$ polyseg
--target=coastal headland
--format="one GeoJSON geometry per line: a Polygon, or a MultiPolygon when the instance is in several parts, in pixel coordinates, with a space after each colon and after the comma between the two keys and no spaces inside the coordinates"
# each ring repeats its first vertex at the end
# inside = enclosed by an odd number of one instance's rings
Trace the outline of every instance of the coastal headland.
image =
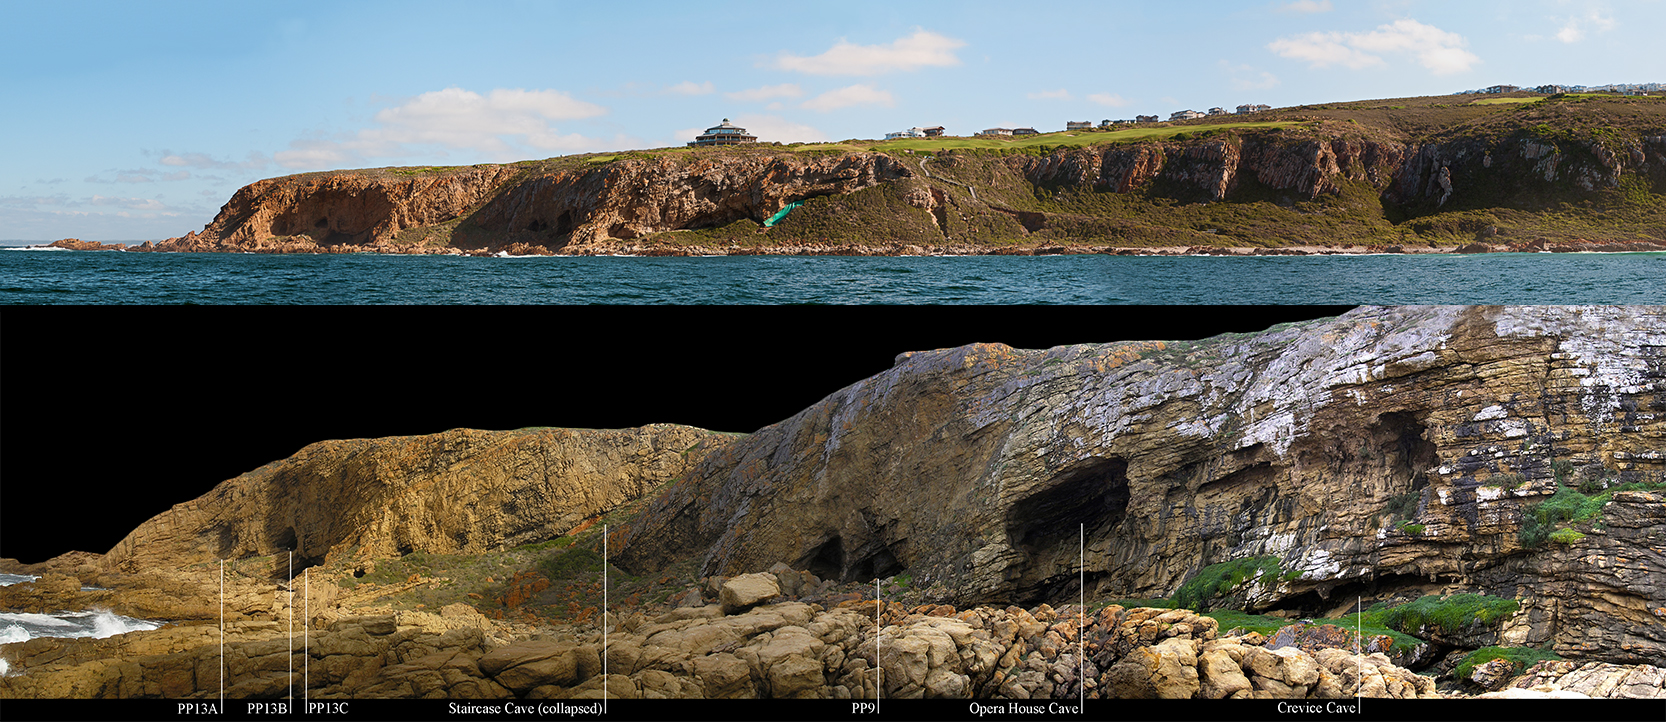
{"type": "Polygon", "coordinates": [[[1479,101],[1471,95],[1371,100],[1280,108],[1259,113],[1010,137],[936,138],[664,148],[460,167],[403,167],[307,173],[259,181],[237,191],[204,230],[134,248],[66,239],[51,245],[78,250],[209,252],[569,255],[931,255],[1103,253],[1150,255],[1634,251],[1666,250],[1666,98],[1516,92],[1479,101]]]}

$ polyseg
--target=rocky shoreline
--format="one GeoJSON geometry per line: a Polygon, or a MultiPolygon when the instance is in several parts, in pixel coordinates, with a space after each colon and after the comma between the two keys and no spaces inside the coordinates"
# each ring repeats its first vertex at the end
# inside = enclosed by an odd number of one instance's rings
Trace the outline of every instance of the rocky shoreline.
{"type": "MultiPolygon", "coordinates": [[[[1310,256],[1327,255],[1537,253],[1625,253],[1666,251],[1666,242],[1647,240],[1621,242],[1578,240],[1559,242],[1541,240],[1514,244],[1477,242],[1458,246],[1400,245],[1373,246],[1361,245],[1261,247],[1237,246],[1156,246],[1060,245],[990,248],[965,245],[940,246],[903,244],[872,246],[841,244],[750,246],[644,245],[626,242],[600,242],[583,247],[553,250],[541,245],[514,243],[498,251],[402,246],[379,244],[367,246],[320,246],[307,242],[271,245],[248,251],[211,251],[231,253],[443,255],[485,257],[554,256],[603,256],[692,257],[769,255],[790,256],[1043,256],[1050,255],[1187,256],[1310,256]]],[[[105,243],[69,238],[34,247],[83,251],[182,252],[159,249],[152,240],[136,246],[119,243],[105,243]]]]}
{"type": "MultiPolygon", "coordinates": [[[[328,592],[296,597],[307,586],[234,584],[224,635],[211,619],[195,619],[102,639],[39,638],[3,647],[13,673],[0,679],[0,698],[209,699],[272,699],[287,696],[303,664],[308,699],[420,698],[520,700],[653,699],[973,699],[987,700],[1455,698],[1666,698],[1663,667],[1592,662],[1543,662],[1514,674],[1497,664],[1477,667],[1472,680],[1482,692],[1437,689],[1435,680],[1395,665],[1383,651],[1353,652],[1383,643],[1345,635],[1295,637],[1220,629],[1216,620],[1185,609],[1037,605],[1033,608],[882,603],[854,591],[826,597],[827,586],[812,574],[778,565],[770,572],[706,579],[667,607],[624,608],[587,623],[553,625],[491,619],[460,602],[432,611],[347,606],[328,592]]],[[[44,587],[63,589],[62,579],[43,578],[44,587]]]]}

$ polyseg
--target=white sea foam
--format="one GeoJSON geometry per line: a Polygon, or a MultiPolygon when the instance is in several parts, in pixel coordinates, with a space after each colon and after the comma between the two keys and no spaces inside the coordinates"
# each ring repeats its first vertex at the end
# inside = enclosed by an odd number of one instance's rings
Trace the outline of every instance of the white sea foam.
{"type": "Polygon", "coordinates": [[[29,632],[19,625],[8,625],[4,630],[0,630],[0,644],[4,644],[25,641],[30,638],[29,632]]]}
{"type": "Polygon", "coordinates": [[[21,575],[0,573],[0,586],[8,586],[19,583],[31,582],[39,579],[39,575],[21,575]]]}
{"type": "Polygon", "coordinates": [[[77,625],[73,622],[53,615],[31,613],[0,613],[0,622],[28,624],[38,626],[61,627],[72,627],[77,625]]]}

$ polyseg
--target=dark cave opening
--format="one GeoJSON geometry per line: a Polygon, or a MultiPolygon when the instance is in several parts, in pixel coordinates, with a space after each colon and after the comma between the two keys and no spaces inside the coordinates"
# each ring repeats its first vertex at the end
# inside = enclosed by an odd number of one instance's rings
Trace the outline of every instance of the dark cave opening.
{"type": "Polygon", "coordinates": [[[875,550],[850,565],[846,574],[840,577],[842,581],[861,581],[893,576],[903,571],[904,567],[889,547],[880,543],[875,550]]]}
{"type": "Polygon", "coordinates": [[[805,569],[822,579],[841,579],[844,562],[844,554],[841,537],[834,535],[800,560],[795,568],[805,569]]]}
{"type": "Polygon", "coordinates": [[[531,232],[543,232],[548,226],[540,219],[534,219],[531,223],[526,226],[525,230],[531,232]]]}
{"type": "Polygon", "coordinates": [[[1429,583],[1429,579],[1423,576],[1403,574],[1389,574],[1370,579],[1359,579],[1341,582],[1334,585],[1323,585],[1305,592],[1280,599],[1269,607],[1256,611],[1263,613],[1270,611],[1294,611],[1304,618],[1318,619],[1329,615],[1345,605],[1350,607],[1338,613],[1339,616],[1369,609],[1375,602],[1409,593],[1412,597],[1421,596],[1421,586],[1429,583]]]}
{"type": "Polygon", "coordinates": [[[1123,519],[1129,499],[1126,461],[1117,457],[1087,459],[1065,468],[1054,483],[1011,506],[1006,521],[1008,538],[1013,547],[1030,554],[1050,549],[1066,542],[1076,548],[1081,524],[1090,531],[1113,528],[1123,519]]]}

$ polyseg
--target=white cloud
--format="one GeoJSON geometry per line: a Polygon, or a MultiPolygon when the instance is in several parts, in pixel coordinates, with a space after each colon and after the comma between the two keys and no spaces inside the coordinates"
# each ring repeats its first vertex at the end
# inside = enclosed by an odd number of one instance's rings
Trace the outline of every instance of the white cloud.
{"type": "Polygon", "coordinates": [[[1404,53],[1413,56],[1417,62],[1437,75],[1467,71],[1475,64],[1481,62],[1479,57],[1463,49],[1468,43],[1463,36],[1409,19],[1403,19],[1366,33],[1314,32],[1275,40],[1266,47],[1280,56],[1305,61],[1315,68],[1337,65],[1358,69],[1387,64],[1377,53],[1404,53]]]}
{"type": "Polygon", "coordinates": [[[709,81],[703,83],[697,84],[691,81],[684,81],[668,88],[666,92],[673,94],[686,95],[703,95],[715,92],[714,84],[709,81]]]}
{"type": "Polygon", "coordinates": [[[165,166],[216,169],[260,169],[269,166],[272,160],[259,153],[251,151],[245,161],[221,161],[203,153],[189,152],[176,154],[168,150],[161,150],[159,163],[165,166]]]}
{"type": "Polygon", "coordinates": [[[155,199],[112,197],[94,195],[87,203],[96,206],[116,206],[136,210],[152,210],[159,211],[169,209],[166,205],[155,199]]]}
{"type": "Polygon", "coordinates": [[[1260,70],[1246,64],[1234,65],[1225,60],[1221,60],[1218,64],[1228,75],[1231,86],[1237,90],[1256,90],[1272,88],[1279,84],[1279,80],[1269,72],[1260,70]]]}
{"type": "Polygon", "coordinates": [[[733,120],[734,124],[747,129],[750,134],[757,136],[760,142],[823,142],[831,139],[825,133],[811,126],[789,121],[775,115],[740,115],[733,120]]]}
{"type": "Polygon", "coordinates": [[[755,102],[775,98],[793,98],[802,97],[804,92],[799,85],[792,83],[785,83],[780,85],[766,86],[734,92],[724,93],[725,97],[736,100],[755,102]]]}
{"type": "Polygon", "coordinates": [[[435,146],[478,153],[504,161],[524,156],[527,147],[538,150],[573,152],[598,149],[606,142],[574,133],[561,134],[549,121],[587,118],[605,114],[606,108],[572,98],[564,92],[551,90],[496,89],[485,95],[455,87],[420,95],[398,106],[381,110],[373,117],[380,127],[361,129],[355,134],[333,138],[317,138],[292,140],[290,149],[273,154],[274,160],[287,168],[311,168],[343,164],[370,157],[401,157],[416,153],[409,146],[435,146]]]}
{"type": "Polygon", "coordinates": [[[1334,9],[1331,0],[1296,0],[1279,6],[1278,10],[1282,12],[1313,13],[1328,12],[1334,9]]]}
{"type": "Polygon", "coordinates": [[[826,112],[837,109],[857,105],[871,104],[892,107],[895,101],[889,92],[875,89],[871,86],[858,84],[826,92],[801,104],[801,107],[820,112],[826,112]]]}
{"type": "Polygon", "coordinates": [[[840,38],[829,50],[817,56],[801,57],[784,52],[772,63],[776,68],[818,75],[875,75],[897,71],[912,71],[927,67],[950,67],[959,65],[961,61],[954,55],[953,50],[965,46],[965,42],[917,28],[913,34],[900,38],[888,45],[857,45],[840,38]]]}
{"type": "Polygon", "coordinates": [[[1604,15],[1597,7],[1590,7],[1583,16],[1569,16],[1555,35],[1557,39],[1564,43],[1574,43],[1583,40],[1587,35],[1587,29],[1593,29],[1599,32],[1605,32],[1615,27],[1615,22],[1611,16],[1604,15]]]}
{"type": "Polygon", "coordinates": [[[1133,102],[1123,98],[1117,94],[1096,93],[1086,96],[1088,100],[1097,104],[1110,107],[1124,107],[1129,105],[1133,102]]]}
{"type": "Polygon", "coordinates": [[[1027,94],[1027,98],[1033,100],[1049,99],[1062,100],[1071,100],[1071,94],[1065,89],[1058,89],[1060,90],[1032,92],[1027,94]]]}

